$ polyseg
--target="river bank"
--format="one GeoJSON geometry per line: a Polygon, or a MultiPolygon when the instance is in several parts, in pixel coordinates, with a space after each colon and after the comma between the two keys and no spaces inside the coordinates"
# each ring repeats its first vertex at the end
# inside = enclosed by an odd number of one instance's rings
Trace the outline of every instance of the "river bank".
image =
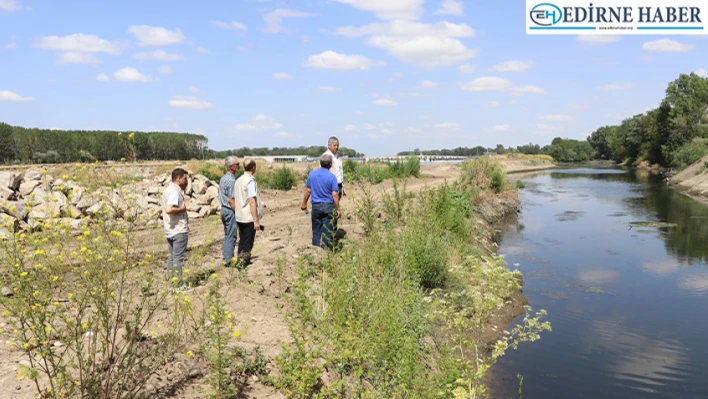
{"type": "MultiPolygon", "coordinates": [[[[302,193],[301,181],[293,191],[262,190],[263,200],[266,205],[266,216],[262,219],[267,231],[257,236],[254,251],[257,258],[245,277],[233,270],[223,270],[218,277],[228,286],[224,298],[234,318],[233,323],[240,333],[239,344],[248,349],[260,347],[270,361],[268,367],[273,371],[275,367],[271,360],[281,353],[280,342],[293,342],[284,311],[292,308],[288,300],[298,281],[297,267],[303,256],[321,260],[325,253],[309,245],[310,230],[309,219],[299,209],[302,193]]],[[[207,383],[204,360],[178,355],[176,359],[150,380],[149,385],[155,397],[174,398],[201,398],[207,383]]],[[[495,255],[494,225],[506,215],[519,211],[519,199],[517,190],[509,190],[498,194],[483,197],[473,206],[477,241],[471,244],[481,247],[489,255],[495,255]]],[[[212,216],[194,221],[186,267],[197,270],[219,264],[222,236],[220,221],[212,216]]],[[[9,336],[0,345],[0,389],[7,392],[14,390],[16,398],[30,398],[34,395],[29,382],[18,382],[16,377],[19,365],[27,363],[21,353],[11,349],[9,336]]],[[[487,346],[500,338],[505,326],[524,311],[523,307],[527,302],[521,290],[513,290],[500,307],[491,314],[480,334],[487,346]]],[[[406,191],[416,196],[429,189],[437,188],[460,179],[460,165],[422,165],[420,178],[406,179],[406,191]]],[[[348,186],[349,195],[343,198],[342,208],[344,216],[340,224],[350,239],[356,241],[365,239],[367,233],[357,205],[365,195],[367,185],[353,184],[348,186]]],[[[145,230],[138,240],[141,251],[158,259],[163,257],[163,239],[160,230],[145,230]]],[[[262,380],[245,379],[240,387],[252,398],[279,398],[284,396],[262,380]]],[[[395,189],[391,180],[367,188],[379,194],[394,195],[395,189]]],[[[167,308],[156,313],[155,327],[169,322],[171,315],[167,308]]],[[[193,295],[197,297],[205,292],[206,287],[198,286],[193,295]]],[[[294,164],[293,168],[298,171],[307,169],[308,164],[294,164]]],[[[5,320],[0,320],[0,327],[7,327],[5,320]]],[[[377,223],[386,222],[380,214],[377,223]]],[[[533,169],[539,165],[525,165],[533,169]]],[[[141,176],[150,173],[143,170],[141,176]]],[[[519,164],[512,169],[519,170],[519,164]]]]}
{"type": "Polygon", "coordinates": [[[706,165],[708,162],[708,156],[706,156],[685,169],[669,178],[669,182],[675,189],[705,204],[708,204],[708,176],[706,165]]]}

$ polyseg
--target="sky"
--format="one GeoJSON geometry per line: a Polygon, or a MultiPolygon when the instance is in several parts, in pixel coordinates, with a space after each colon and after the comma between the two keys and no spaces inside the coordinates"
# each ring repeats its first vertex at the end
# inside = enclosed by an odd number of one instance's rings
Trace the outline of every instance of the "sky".
{"type": "Polygon", "coordinates": [[[132,131],[171,131],[204,134],[211,149],[313,145],[326,145],[329,136],[338,136],[340,144],[371,156],[391,155],[404,150],[506,145],[547,144],[555,137],[584,139],[598,127],[615,123],[659,105],[667,84],[683,73],[695,72],[708,77],[708,56],[700,56],[708,46],[708,37],[680,35],[562,36],[525,35],[526,3],[519,0],[291,0],[204,0],[200,2],[151,1],[0,0],[0,121],[15,125],[39,128],[132,131]]]}

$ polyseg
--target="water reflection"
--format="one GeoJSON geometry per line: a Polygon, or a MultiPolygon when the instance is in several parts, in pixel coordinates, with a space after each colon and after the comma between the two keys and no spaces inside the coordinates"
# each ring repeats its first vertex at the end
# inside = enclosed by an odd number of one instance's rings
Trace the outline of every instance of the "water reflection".
{"type": "Polygon", "coordinates": [[[708,293],[708,208],[671,188],[659,176],[625,170],[598,170],[585,168],[548,172],[523,179],[527,189],[522,190],[522,214],[501,233],[500,250],[510,264],[519,263],[524,276],[524,291],[533,309],[547,309],[554,330],[539,341],[504,356],[494,370],[493,398],[516,397],[516,373],[524,375],[524,399],[562,399],[572,397],[619,399],[672,398],[708,398],[708,384],[704,383],[708,370],[708,320],[695,316],[704,312],[705,304],[700,302],[708,293]]]}

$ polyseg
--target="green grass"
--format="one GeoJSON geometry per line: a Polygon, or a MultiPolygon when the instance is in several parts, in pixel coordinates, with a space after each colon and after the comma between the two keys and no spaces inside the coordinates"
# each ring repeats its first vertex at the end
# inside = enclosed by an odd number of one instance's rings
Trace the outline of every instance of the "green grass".
{"type": "Polygon", "coordinates": [[[403,161],[399,160],[393,163],[385,162],[374,162],[360,163],[355,161],[347,160],[343,166],[346,181],[357,182],[366,182],[374,184],[378,184],[387,179],[399,178],[416,177],[420,177],[420,160],[416,157],[410,157],[403,161]]]}

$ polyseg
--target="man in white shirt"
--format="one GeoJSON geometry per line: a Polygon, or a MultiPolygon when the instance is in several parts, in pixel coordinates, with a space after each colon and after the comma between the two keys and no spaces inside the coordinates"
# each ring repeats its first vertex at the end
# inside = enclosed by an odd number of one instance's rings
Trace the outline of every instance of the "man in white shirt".
{"type": "Polygon", "coordinates": [[[193,290],[185,285],[183,281],[183,267],[188,241],[189,228],[188,223],[188,217],[184,195],[184,190],[187,186],[188,180],[188,174],[183,168],[177,168],[173,170],[171,175],[172,181],[165,189],[162,196],[162,208],[163,228],[168,244],[167,277],[170,280],[177,291],[185,293],[193,290]]]}
{"type": "Polygon", "coordinates": [[[254,159],[249,158],[244,161],[244,167],[245,173],[237,179],[234,188],[235,210],[235,218],[237,223],[239,240],[237,257],[239,267],[247,267],[251,262],[251,252],[253,247],[256,234],[261,228],[260,221],[263,216],[263,209],[257,184],[256,179],[254,175],[256,171],[256,163],[254,159]]]}
{"type": "Polygon", "coordinates": [[[333,136],[328,139],[328,150],[323,153],[322,155],[326,154],[332,156],[332,166],[330,170],[336,177],[339,190],[338,193],[340,201],[342,196],[343,195],[347,195],[345,188],[343,186],[343,179],[344,175],[343,166],[338,154],[339,145],[339,141],[337,137],[333,136]]]}

